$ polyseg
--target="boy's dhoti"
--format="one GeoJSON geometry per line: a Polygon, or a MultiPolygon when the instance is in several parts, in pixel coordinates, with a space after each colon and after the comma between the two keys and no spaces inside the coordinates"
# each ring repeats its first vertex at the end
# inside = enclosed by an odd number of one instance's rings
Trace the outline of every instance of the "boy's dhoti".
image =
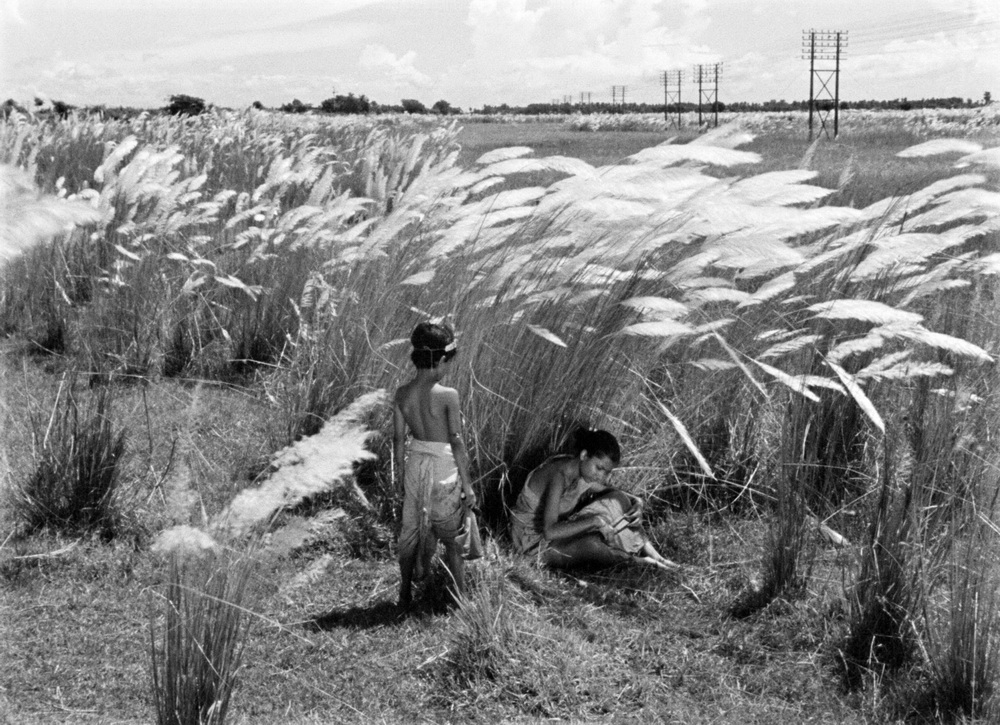
{"type": "Polygon", "coordinates": [[[412,439],[405,466],[402,524],[398,545],[400,560],[416,555],[413,578],[418,581],[426,575],[435,552],[438,539],[453,540],[463,532],[464,510],[461,498],[462,489],[450,444],[412,439]]]}

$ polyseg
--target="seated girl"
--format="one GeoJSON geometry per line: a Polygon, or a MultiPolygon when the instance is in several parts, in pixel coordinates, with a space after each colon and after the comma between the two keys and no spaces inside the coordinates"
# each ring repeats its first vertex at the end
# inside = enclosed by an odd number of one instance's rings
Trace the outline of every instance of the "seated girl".
{"type": "Polygon", "coordinates": [[[606,485],[608,477],[620,460],[620,447],[614,436],[607,431],[581,430],[576,435],[574,455],[553,456],[529,474],[512,513],[511,531],[514,546],[519,552],[538,556],[541,562],[551,567],[605,566],[634,561],[668,570],[678,569],[678,565],[660,555],[641,531],[642,502],[635,497],[606,485]]]}

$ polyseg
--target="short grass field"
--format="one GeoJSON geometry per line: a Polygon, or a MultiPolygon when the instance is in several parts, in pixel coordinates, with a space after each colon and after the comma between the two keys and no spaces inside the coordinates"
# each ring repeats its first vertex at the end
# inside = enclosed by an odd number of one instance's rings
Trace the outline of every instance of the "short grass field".
{"type": "MultiPolygon", "coordinates": [[[[836,647],[844,606],[840,573],[853,565],[851,553],[816,547],[813,576],[801,598],[780,601],[742,621],[727,614],[754,577],[764,528],[756,518],[726,519],[706,513],[658,516],[649,533],[662,552],[684,566],[678,575],[634,567],[570,575],[546,571],[511,553],[502,539],[488,542],[488,557],[470,566],[471,614],[458,611],[428,587],[408,617],[394,606],[398,581],[391,525],[354,526],[289,558],[263,562],[254,575],[249,603],[253,613],[231,717],[237,723],[596,721],[704,723],[865,723],[867,704],[841,692],[836,647]],[[290,591],[274,586],[325,553],[336,559],[322,579],[290,591]],[[487,661],[477,672],[470,663],[487,661]]],[[[152,710],[149,667],[150,625],[159,608],[165,568],[139,539],[113,542],[39,534],[3,549],[2,636],[6,661],[1,702],[4,723],[149,723],[152,710]]],[[[130,473],[147,493],[130,503],[133,515],[146,516],[156,505],[152,472],[164,466],[178,426],[191,417],[198,452],[195,479],[209,509],[222,505],[215,493],[238,474],[267,429],[266,410],[238,392],[165,384],[124,393],[116,405],[127,414],[135,469],[130,473]]],[[[25,426],[20,412],[32,407],[22,391],[53,393],[51,380],[31,362],[21,368],[5,356],[7,421],[25,426]]],[[[439,567],[433,583],[443,589],[446,577],[439,567]]]]}
{"type": "MultiPolygon", "coordinates": [[[[667,498],[647,501],[646,528],[656,547],[682,567],[673,574],[635,566],[569,574],[546,570],[512,552],[504,530],[485,530],[487,556],[469,566],[470,595],[459,607],[447,601],[443,566],[418,593],[414,612],[402,613],[395,605],[398,582],[395,542],[399,516],[383,479],[358,474],[371,508],[339,495],[324,496],[283,516],[343,509],[326,533],[274,554],[275,542],[266,534],[251,547],[217,554],[253,566],[242,610],[247,628],[236,685],[225,721],[235,724],[653,722],[699,725],[718,724],[936,722],[924,704],[922,670],[879,681],[877,673],[850,690],[845,686],[843,650],[852,606],[846,586],[859,573],[867,521],[841,510],[836,524],[848,543],[836,547],[809,527],[800,557],[801,578],[765,606],[742,617],[742,604],[760,590],[762,561],[775,514],[760,501],[724,509],[705,502],[683,508],[667,498]]],[[[155,722],[150,653],[162,628],[168,566],[149,544],[166,525],[170,478],[183,475],[195,495],[191,522],[208,521],[258,478],[286,433],[273,393],[258,377],[225,381],[151,375],[147,380],[110,386],[116,422],[127,432],[119,537],[39,531],[22,537],[5,509],[0,519],[0,724],[82,723],[96,725],[155,722]]],[[[952,172],[938,162],[896,159],[895,152],[923,140],[912,133],[846,128],[839,139],[810,143],[803,128],[759,137],[742,148],[763,155],[753,172],[803,168],[818,170],[815,184],[836,190],[834,203],[860,208],[886,196],[918,190],[952,172]]],[[[100,393],[103,381],[72,376],[70,355],[43,355],[15,334],[0,344],[0,485],[30,477],[60,391],[74,384],[82,400],[100,393]]],[[[555,123],[468,124],[458,133],[459,165],[467,168],[486,152],[510,146],[531,146],[537,156],[565,155],[602,167],[671,138],[693,139],[692,131],[576,131],[555,123]]],[[[682,486],[670,470],[640,471],[625,449],[619,480],[642,480],[646,491],[682,486]]],[[[390,431],[377,429],[370,445],[385,451],[390,431]]],[[[728,166],[709,173],[737,177],[747,170],[728,166]]]]}

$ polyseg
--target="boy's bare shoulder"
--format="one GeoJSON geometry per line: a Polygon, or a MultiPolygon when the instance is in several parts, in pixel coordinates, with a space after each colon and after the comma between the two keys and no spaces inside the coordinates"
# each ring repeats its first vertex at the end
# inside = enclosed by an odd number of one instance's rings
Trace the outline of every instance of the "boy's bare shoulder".
{"type": "Polygon", "coordinates": [[[393,397],[394,403],[399,403],[405,398],[407,390],[410,384],[409,383],[405,383],[398,386],[394,392],[393,397]]]}
{"type": "Polygon", "coordinates": [[[457,401],[458,399],[458,393],[457,389],[437,384],[435,384],[433,392],[437,395],[450,401],[452,400],[457,401]]]}

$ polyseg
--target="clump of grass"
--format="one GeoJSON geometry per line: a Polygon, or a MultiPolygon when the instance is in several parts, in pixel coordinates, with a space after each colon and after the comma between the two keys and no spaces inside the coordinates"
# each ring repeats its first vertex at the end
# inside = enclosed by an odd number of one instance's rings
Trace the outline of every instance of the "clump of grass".
{"type": "Polygon", "coordinates": [[[807,498],[814,490],[815,481],[811,469],[817,464],[810,460],[806,451],[811,442],[809,433],[817,413],[809,400],[793,400],[789,403],[790,411],[782,427],[779,449],[779,469],[773,491],[774,497],[773,511],[764,544],[760,583],[749,586],[737,599],[730,609],[730,613],[737,618],[745,617],[765,607],[776,598],[783,595],[794,596],[803,590],[808,577],[802,570],[803,559],[807,553],[806,547],[809,512],[807,498]]]}
{"type": "Polygon", "coordinates": [[[481,683],[501,680],[522,649],[521,635],[518,624],[524,620],[523,603],[518,601],[517,593],[503,575],[490,572],[486,577],[479,579],[470,594],[462,600],[455,614],[456,626],[448,658],[454,684],[460,688],[475,687],[481,683]]]}
{"type": "Polygon", "coordinates": [[[158,637],[156,620],[150,619],[152,692],[158,725],[221,725],[225,722],[241,665],[243,648],[250,623],[245,605],[252,568],[249,558],[233,563],[220,560],[213,556],[187,557],[177,549],[170,554],[169,571],[163,601],[163,618],[158,637]]]}
{"type": "Polygon", "coordinates": [[[587,607],[582,612],[574,607],[569,615],[582,632],[560,626],[557,614],[546,614],[531,600],[533,586],[519,580],[516,586],[512,579],[527,580],[538,576],[501,561],[486,568],[474,569],[470,578],[470,592],[453,615],[455,623],[448,654],[443,659],[441,697],[447,700],[449,708],[465,709],[493,701],[507,709],[533,717],[593,718],[613,712],[619,715],[642,706],[642,689],[633,682],[634,672],[615,657],[594,653],[587,607]]]}
{"type": "Polygon", "coordinates": [[[1000,677],[1000,624],[995,576],[989,563],[989,550],[982,536],[972,536],[967,545],[964,560],[955,564],[948,585],[951,600],[947,626],[942,639],[929,647],[932,671],[932,692],[936,710],[952,721],[986,716],[994,699],[1000,677]]]}
{"type": "MultiPolygon", "coordinates": [[[[910,661],[916,644],[916,631],[913,618],[921,601],[920,578],[916,571],[912,542],[914,535],[914,487],[912,483],[896,496],[887,442],[879,495],[862,555],[861,569],[850,600],[849,630],[842,654],[846,682],[850,688],[861,687],[867,673],[879,677],[888,672],[897,671],[910,661]]],[[[910,464],[904,459],[898,463],[901,470],[896,478],[906,479],[910,464]]]]}
{"type": "Polygon", "coordinates": [[[116,426],[111,417],[113,390],[100,388],[91,395],[87,404],[81,405],[72,379],[64,377],[46,421],[34,420],[34,469],[27,479],[12,486],[12,507],[18,520],[30,531],[47,527],[71,532],[95,531],[107,536],[115,536],[122,522],[120,513],[121,473],[126,445],[124,429],[116,426]]]}

